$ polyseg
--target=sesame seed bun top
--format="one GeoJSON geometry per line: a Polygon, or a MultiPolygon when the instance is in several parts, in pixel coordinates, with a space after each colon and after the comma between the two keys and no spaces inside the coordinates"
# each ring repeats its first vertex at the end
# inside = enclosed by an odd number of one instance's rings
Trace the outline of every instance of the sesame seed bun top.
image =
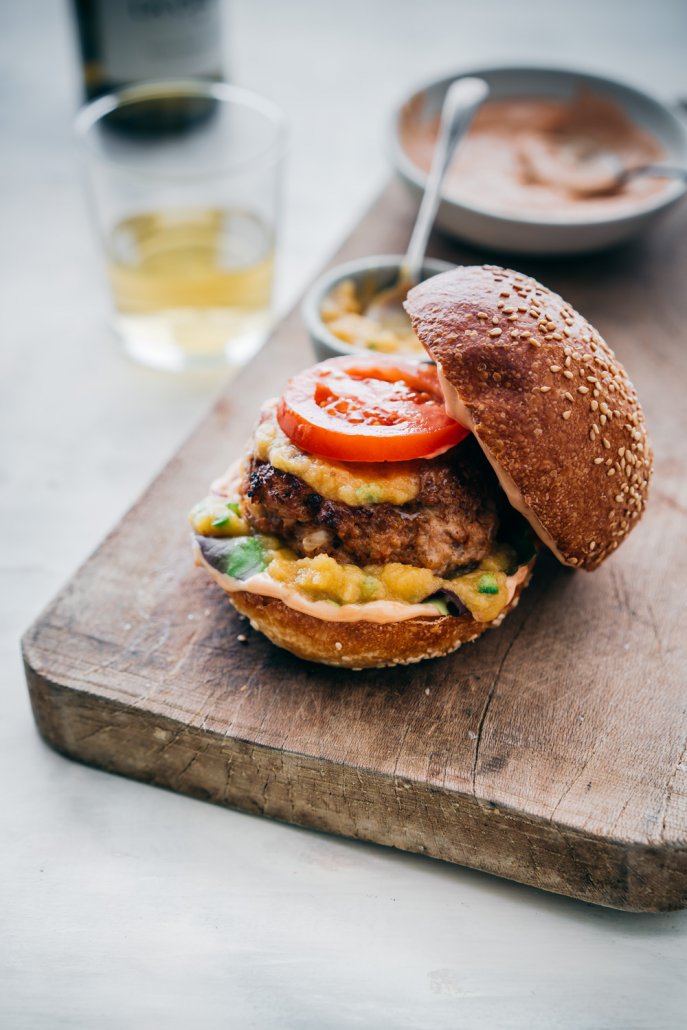
{"type": "Polygon", "coordinates": [[[449,412],[471,429],[492,464],[512,505],[522,513],[563,564],[593,570],[619,545],[639,519],[645,507],[653,460],[639,400],[623,367],[597,331],[563,299],[530,277],[495,266],[464,266],[429,279],[410,290],[405,306],[417,335],[438,367],[449,412]]]}

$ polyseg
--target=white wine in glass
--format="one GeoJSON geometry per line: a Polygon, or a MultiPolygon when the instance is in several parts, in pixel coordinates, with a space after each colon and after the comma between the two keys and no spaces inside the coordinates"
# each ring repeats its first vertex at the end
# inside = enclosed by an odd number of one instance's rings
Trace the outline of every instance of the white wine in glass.
{"type": "Polygon", "coordinates": [[[129,354],[150,366],[173,369],[222,361],[231,366],[241,366],[258,350],[270,322],[275,243],[271,229],[250,212],[227,209],[194,209],[148,212],[127,217],[114,226],[108,241],[108,269],[115,307],[115,325],[129,354]]]}

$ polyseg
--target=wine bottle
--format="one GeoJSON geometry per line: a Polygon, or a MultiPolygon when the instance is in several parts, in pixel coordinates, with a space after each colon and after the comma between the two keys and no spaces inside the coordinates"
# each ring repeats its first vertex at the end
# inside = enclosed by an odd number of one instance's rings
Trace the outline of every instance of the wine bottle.
{"type": "MultiPolygon", "coordinates": [[[[137,82],[161,79],[198,79],[219,80],[223,79],[222,28],[222,0],[73,0],[82,65],[82,86],[85,99],[90,100],[137,82]]],[[[116,113],[119,127],[132,132],[180,131],[203,118],[212,104],[208,99],[170,96],[162,104],[158,99],[147,112],[141,104],[127,114],[125,107],[116,113]]]]}

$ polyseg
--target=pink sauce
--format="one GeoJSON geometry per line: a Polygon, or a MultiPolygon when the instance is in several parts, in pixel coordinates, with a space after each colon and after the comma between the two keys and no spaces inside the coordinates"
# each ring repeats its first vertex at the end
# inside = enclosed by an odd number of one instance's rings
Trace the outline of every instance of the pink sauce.
{"type": "MultiPolygon", "coordinates": [[[[512,215],[561,216],[566,219],[610,216],[635,207],[670,187],[670,182],[661,178],[636,178],[619,187],[612,185],[617,167],[627,168],[664,159],[668,156],[658,140],[634,123],[614,101],[588,90],[581,90],[571,101],[535,98],[517,98],[487,101],[478,112],[447,173],[443,193],[456,201],[512,215]]],[[[404,109],[401,122],[401,142],[409,158],[422,170],[429,170],[438,130],[438,116],[423,119],[424,96],[419,96],[404,109]]]]}

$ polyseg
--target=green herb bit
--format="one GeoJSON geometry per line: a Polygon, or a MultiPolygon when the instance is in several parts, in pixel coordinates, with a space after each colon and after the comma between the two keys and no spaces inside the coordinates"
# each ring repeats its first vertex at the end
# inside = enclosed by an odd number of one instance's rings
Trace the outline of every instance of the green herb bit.
{"type": "Polygon", "coordinates": [[[376,577],[370,576],[366,576],[361,585],[361,593],[363,601],[368,601],[374,598],[377,593],[380,583],[376,577]]]}
{"type": "Polygon", "coordinates": [[[226,508],[230,510],[234,514],[238,516],[239,514],[239,506],[238,502],[226,502],[226,508]]]}
{"type": "Polygon", "coordinates": [[[494,595],[499,593],[499,587],[494,575],[490,573],[481,574],[477,584],[477,593],[484,594],[494,595]]]}
{"type": "Polygon", "coordinates": [[[228,524],[229,520],[229,515],[222,515],[212,520],[211,525],[214,527],[219,528],[223,527],[228,524]]]}
{"type": "Polygon", "coordinates": [[[356,499],[363,503],[378,503],[380,496],[379,492],[369,487],[359,487],[356,492],[356,499]]]}
{"type": "Polygon", "coordinates": [[[225,570],[227,575],[235,579],[244,580],[265,570],[267,566],[262,545],[256,537],[242,537],[236,539],[227,556],[225,570]]]}
{"type": "Polygon", "coordinates": [[[445,616],[449,615],[449,611],[446,602],[440,599],[434,599],[425,603],[433,607],[439,611],[439,613],[445,616]]]}

